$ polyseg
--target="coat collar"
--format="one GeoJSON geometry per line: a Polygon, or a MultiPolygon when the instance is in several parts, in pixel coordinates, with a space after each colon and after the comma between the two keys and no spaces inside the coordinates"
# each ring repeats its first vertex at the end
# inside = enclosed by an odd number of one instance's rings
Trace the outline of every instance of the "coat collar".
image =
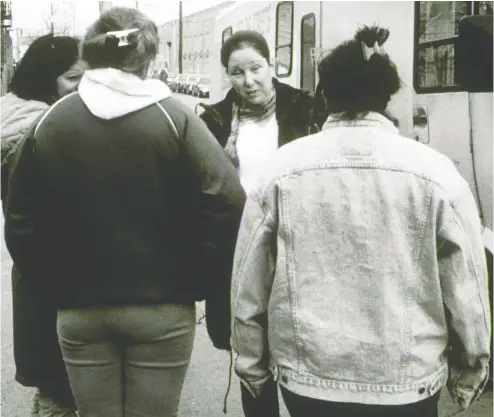
{"type": "Polygon", "coordinates": [[[362,115],[356,119],[351,120],[345,119],[340,116],[335,114],[329,116],[324,124],[322,129],[324,130],[336,127],[375,127],[383,129],[391,133],[399,134],[399,130],[395,126],[391,120],[379,113],[375,112],[370,112],[362,115]]]}
{"type": "MultiPolygon", "coordinates": [[[[292,104],[302,95],[310,96],[309,93],[296,89],[286,84],[280,82],[275,78],[272,79],[276,94],[276,118],[278,122],[282,121],[283,117],[292,104]]],[[[207,112],[211,113],[220,124],[231,124],[232,104],[237,101],[238,96],[234,89],[230,89],[224,99],[216,104],[210,105],[200,104],[205,110],[207,112]]]]}

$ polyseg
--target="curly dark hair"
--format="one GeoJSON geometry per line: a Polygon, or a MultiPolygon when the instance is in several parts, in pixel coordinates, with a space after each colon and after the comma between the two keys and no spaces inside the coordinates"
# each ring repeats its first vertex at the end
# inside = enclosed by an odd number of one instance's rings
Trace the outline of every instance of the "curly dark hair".
{"type": "Polygon", "coordinates": [[[12,92],[17,96],[26,100],[35,100],[45,102],[50,105],[58,98],[57,87],[57,78],[68,70],[79,59],[79,39],[67,36],[56,36],[49,34],[37,38],[29,47],[23,56],[15,71],[8,90],[12,92]]]}
{"type": "Polygon", "coordinates": [[[375,26],[371,27],[365,26],[358,30],[354,38],[341,44],[321,60],[318,66],[319,80],[319,87],[325,97],[328,113],[342,113],[344,118],[355,119],[358,115],[373,111],[386,115],[386,107],[391,98],[401,87],[401,81],[396,67],[387,54],[374,54],[367,60],[364,55],[363,46],[372,47],[377,43],[381,47],[389,37],[389,30],[375,26]]]}

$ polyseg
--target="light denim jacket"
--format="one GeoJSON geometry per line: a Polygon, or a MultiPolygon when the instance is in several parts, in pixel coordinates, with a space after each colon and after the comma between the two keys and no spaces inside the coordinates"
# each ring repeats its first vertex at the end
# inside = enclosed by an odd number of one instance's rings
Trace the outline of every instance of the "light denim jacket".
{"type": "Polygon", "coordinates": [[[396,405],[416,402],[433,395],[447,383],[454,400],[464,409],[480,395],[488,376],[490,330],[486,265],[479,217],[471,191],[450,160],[428,147],[400,135],[390,121],[375,112],[355,121],[345,121],[329,118],[322,132],[293,142],[281,148],[248,197],[238,237],[232,284],[232,341],[236,373],[253,395],[257,396],[266,380],[272,376],[288,389],[300,395],[330,401],[396,405]]]}

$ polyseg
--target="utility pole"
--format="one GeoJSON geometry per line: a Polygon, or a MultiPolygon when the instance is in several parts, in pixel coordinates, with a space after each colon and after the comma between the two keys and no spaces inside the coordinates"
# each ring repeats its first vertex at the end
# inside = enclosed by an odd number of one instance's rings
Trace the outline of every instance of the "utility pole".
{"type": "Polygon", "coordinates": [[[50,2],[50,30],[53,35],[54,33],[54,9],[53,2],[50,2]]]}
{"type": "Polygon", "coordinates": [[[205,72],[204,54],[205,44],[205,39],[204,18],[202,21],[202,46],[200,58],[201,58],[201,69],[203,75],[205,72]]]}
{"type": "Polygon", "coordinates": [[[178,56],[178,64],[179,74],[181,74],[183,70],[182,56],[183,54],[183,22],[182,5],[182,1],[179,1],[179,35],[178,56]]]}
{"type": "Polygon", "coordinates": [[[75,4],[73,1],[71,4],[71,10],[72,26],[72,30],[71,34],[74,38],[75,34],[75,4]]]}
{"type": "Polygon", "coordinates": [[[12,1],[1,1],[0,5],[1,7],[1,36],[0,40],[1,44],[1,74],[0,95],[3,95],[7,93],[8,87],[14,71],[13,52],[13,48],[11,34],[10,32],[12,27],[12,1]]]}

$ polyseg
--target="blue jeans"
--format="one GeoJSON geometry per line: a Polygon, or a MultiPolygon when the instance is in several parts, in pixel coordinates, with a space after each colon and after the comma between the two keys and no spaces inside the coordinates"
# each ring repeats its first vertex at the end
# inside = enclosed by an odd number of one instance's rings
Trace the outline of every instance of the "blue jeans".
{"type": "Polygon", "coordinates": [[[195,332],[195,305],[185,305],[126,306],[122,307],[71,309],[58,310],[57,330],[70,382],[80,417],[139,417],[176,416],[186,372],[191,356],[195,332]]]}

